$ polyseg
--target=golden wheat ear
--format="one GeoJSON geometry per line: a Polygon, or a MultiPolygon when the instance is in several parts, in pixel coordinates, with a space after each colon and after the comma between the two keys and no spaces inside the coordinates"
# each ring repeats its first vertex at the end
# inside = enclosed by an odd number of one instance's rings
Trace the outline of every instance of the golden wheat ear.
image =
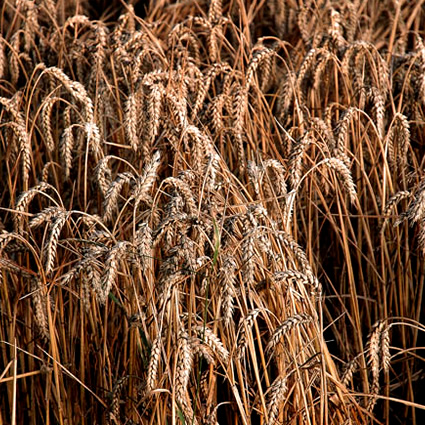
{"type": "Polygon", "coordinates": [[[356,425],[394,422],[418,424],[423,402],[418,398],[423,361],[420,352],[425,242],[424,178],[425,75],[424,14],[423,1],[231,1],[7,0],[0,5],[0,355],[5,366],[0,373],[0,423],[67,423],[243,425],[260,424],[356,425]]]}

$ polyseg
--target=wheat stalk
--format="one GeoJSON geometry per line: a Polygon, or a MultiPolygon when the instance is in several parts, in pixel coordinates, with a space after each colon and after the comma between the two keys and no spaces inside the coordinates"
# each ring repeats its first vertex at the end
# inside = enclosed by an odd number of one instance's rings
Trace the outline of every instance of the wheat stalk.
{"type": "Polygon", "coordinates": [[[291,285],[295,282],[304,286],[316,284],[316,282],[312,281],[312,278],[306,274],[298,271],[289,269],[284,271],[275,272],[272,277],[271,282],[279,289],[283,283],[285,291],[281,291],[281,293],[286,291],[289,287],[291,285]]]}
{"type": "Polygon", "coordinates": [[[349,361],[345,366],[345,368],[343,373],[341,377],[341,382],[344,386],[348,386],[349,383],[352,378],[354,373],[358,368],[358,356],[349,361]]]}
{"type": "Polygon", "coordinates": [[[197,338],[190,338],[189,342],[191,350],[194,356],[195,355],[202,356],[206,361],[209,365],[215,366],[216,361],[215,363],[214,353],[210,347],[209,346],[202,343],[202,340],[196,337],[197,338]]]}
{"type": "Polygon", "coordinates": [[[315,289],[319,289],[319,283],[313,272],[313,271],[305,253],[301,246],[295,241],[291,235],[286,232],[282,231],[276,231],[278,240],[282,243],[282,245],[290,249],[302,267],[303,272],[308,278],[315,289]]]}
{"type": "Polygon", "coordinates": [[[229,65],[225,63],[216,63],[211,66],[203,77],[203,78],[199,85],[199,89],[197,95],[192,111],[191,119],[194,119],[197,115],[205,101],[208,91],[216,77],[221,73],[228,73],[231,69],[229,65]]]}
{"type": "Polygon", "coordinates": [[[336,9],[331,8],[331,24],[328,31],[334,45],[339,49],[341,49],[347,43],[343,35],[343,29],[341,23],[341,14],[335,10],[336,9]]]}
{"type": "Polygon", "coordinates": [[[29,174],[31,167],[31,139],[29,135],[24,117],[19,110],[20,109],[18,105],[23,93],[17,92],[12,99],[8,99],[0,96],[0,103],[4,108],[12,117],[14,121],[10,121],[2,125],[9,127],[17,135],[19,147],[22,157],[22,173],[25,189],[28,186],[29,174]]]}
{"type": "Polygon", "coordinates": [[[51,220],[65,210],[61,207],[54,206],[52,207],[48,207],[43,210],[39,213],[35,215],[35,216],[29,223],[29,227],[31,228],[35,228],[39,226],[45,222],[49,222],[49,223],[53,221],[54,220],[51,220]]]}
{"type": "Polygon", "coordinates": [[[298,9],[296,19],[301,35],[302,38],[305,44],[305,45],[309,45],[311,31],[308,27],[307,19],[308,7],[302,6],[298,9]]]}
{"type": "Polygon", "coordinates": [[[254,282],[254,278],[255,266],[254,262],[255,248],[255,241],[257,236],[258,230],[255,228],[243,234],[244,236],[241,247],[242,253],[242,273],[244,285],[250,287],[254,282]]]}
{"type": "Polygon", "coordinates": [[[321,48],[319,59],[318,57],[317,61],[318,63],[315,69],[313,77],[313,82],[314,80],[313,86],[314,90],[319,91],[324,87],[326,87],[329,83],[329,75],[325,72],[329,67],[329,62],[336,62],[337,58],[330,52],[321,48]]]}
{"type": "Polygon", "coordinates": [[[301,179],[302,169],[302,160],[305,153],[310,145],[314,143],[314,140],[308,132],[305,136],[294,145],[292,147],[292,151],[289,158],[289,162],[290,178],[291,184],[293,188],[297,187],[301,179]]]}
{"type": "Polygon", "coordinates": [[[10,242],[16,239],[16,240],[20,240],[20,236],[19,233],[15,232],[10,232],[3,230],[2,230],[0,234],[0,255],[2,252],[7,246],[10,242]]]}
{"type": "Polygon", "coordinates": [[[146,161],[149,160],[149,157],[153,143],[158,134],[160,126],[160,117],[162,108],[163,100],[165,96],[165,89],[161,83],[151,85],[151,90],[148,96],[148,118],[146,121],[146,128],[145,132],[146,136],[146,140],[144,146],[144,154],[146,161]]]}
{"type": "Polygon", "coordinates": [[[410,196],[410,192],[408,191],[399,191],[389,198],[382,211],[382,214],[385,219],[389,218],[392,212],[399,202],[400,202],[410,196]]]}
{"type": "Polygon", "coordinates": [[[237,152],[239,163],[239,167],[241,171],[245,166],[245,154],[243,146],[243,132],[244,120],[246,113],[248,105],[248,91],[247,87],[236,86],[235,93],[233,97],[233,101],[234,105],[233,107],[234,121],[233,133],[235,138],[237,148],[237,152]]]}
{"type": "Polygon", "coordinates": [[[61,153],[64,172],[65,177],[67,180],[70,176],[70,172],[72,167],[72,158],[73,160],[72,152],[75,142],[73,131],[74,127],[75,128],[79,126],[75,124],[67,127],[63,132],[61,136],[60,144],[59,148],[61,153]]]}
{"type": "Polygon", "coordinates": [[[367,95],[373,103],[373,110],[375,114],[376,120],[376,126],[378,133],[379,138],[383,138],[384,130],[385,122],[384,124],[385,112],[385,99],[381,90],[372,86],[370,89],[366,91],[367,95]]]}
{"type": "Polygon", "coordinates": [[[144,270],[148,268],[152,268],[152,260],[153,256],[152,252],[153,244],[153,239],[152,230],[147,223],[140,224],[135,236],[134,243],[137,255],[138,260],[144,270]]]}
{"type": "Polygon", "coordinates": [[[419,75],[419,95],[422,102],[423,103],[425,103],[425,79],[424,75],[425,65],[425,46],[421,37],[419,34],[415,34],[415,47],[417,51],[417,55],[419,60],[420,71],[421,71],[419,75]]]}
{"type": "Polygon", "coordinates": [[[9,65],[9,69],[11,77],[11,81],[12,85],[16,87],[16,85],[19,79],[20,73],[19,56],[20,58],[20,46],[21,42],[20,40],[21,32],[15,32],[12,36],[10,42],[9,65]]]}
{"type": "Polygon", "coordinates": [[[98,267],[95,263],[95,256],[91,257],[91,256],[87,258],[87,263],[85,266],[85,272],[82,279],[82,303],[84,308],[87,313],[90,309],[91,292],[91,288],[99,298],[102,291],[101,274],[98,267]]]}

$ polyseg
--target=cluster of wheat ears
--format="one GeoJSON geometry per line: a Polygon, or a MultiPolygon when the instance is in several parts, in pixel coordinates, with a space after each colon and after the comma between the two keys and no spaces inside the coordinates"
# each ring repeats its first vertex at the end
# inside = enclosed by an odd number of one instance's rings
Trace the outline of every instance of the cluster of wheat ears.
{"type": "Polygon", "coordinates": [[[425,130],[425,2],[396,0],[270,0],[228,0],[152,1],[144,7],[116,1],[100,15],[101,1],[4,0],[0,10],[0,424],[309,424],[418,423],[423,401],[417,393],[423,379],[421,349],[425,319],[421,310],[425,273],[425,130]]]}

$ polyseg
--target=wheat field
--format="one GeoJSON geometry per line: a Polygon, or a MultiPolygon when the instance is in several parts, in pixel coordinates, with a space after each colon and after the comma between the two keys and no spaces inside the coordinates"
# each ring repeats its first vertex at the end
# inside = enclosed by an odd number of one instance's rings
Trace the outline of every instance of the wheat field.
{"type": "Polygon", "coordinates": [[[422,424],[425,407],[424,338],[425,222],[425,1],[387,0],[199,0],[173,1],[3,0],[0,11],[0,424],[287,425],[422,424]]]}

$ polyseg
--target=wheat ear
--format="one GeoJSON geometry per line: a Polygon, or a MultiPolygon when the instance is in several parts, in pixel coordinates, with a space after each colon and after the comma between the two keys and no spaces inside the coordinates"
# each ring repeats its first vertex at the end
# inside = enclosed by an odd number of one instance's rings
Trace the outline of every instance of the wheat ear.
{"type": "Polygon", "coordinates": [[[32,283],[31,288],[32,294],[31,298],[35,312],[35,321],[37,325],[41,332],[44,339],[49,340],[50,337],[48,320],[47,313],[47,303],[46,298],[47,294],[43,285],[38,279],[34,279],[32,283]]]}
{"type": "Polygon", "coordinates": [[[274,349],[278,344],[281,338],[290,330],[295,328],[309,323],[313,321],[313,317],[305,313],[301,313],[303,314],[298,314],[290,317],[283,321],[281,325],[275,330],[265,350],[269,352],[274,349]]]}
{"type": "Polygon", "coordinates": [[[162,341],[161,334],[159,334],[154,340],[151,347],[151,351],[148,368],[146,384],[146,394],[149,395],[154,390],[158,372],[158,368],[161,354],[162,345],[162,341]]]}
{"type": "Polygon", "coordinates": [[[101,305],[105,304],[113,284],[116,278],[118,270],[119,262],[121,259],[127,252],[132,250],[131,244],[126,241],[118,241],[111,249],[108,254],[106,258],[104,271],[102,275],[101,282],[102,288],[101,293],[98,294],[98,299],[101,305]]]}
{"type": "Polygon", "coordinates": [[[94,173],[99,187],[101,191],[103,196],[105,197],[112,182],[111,177],[111,170],[108,164],[109,160],[113,157],[108,155],[103,158],[99,160],[95,168],[94,173]]]}
{"type": "Polygon", "coordinates": [[[4,39],[0,34],[0,79],[4,78],[6,66],[6,61],[5,46],[4,39]]]}
{"type": "Polygon", "coordinates": [[[391,165],[394,169],[398,169],[403,170],[407,162],[407,155],[410,143],[410,128],[409,123],[405,115],[397,112],[394,116],[392,124],[389,130],[387,138],[388,140],[388,151],[391,165]],[[399,154],[397,158],[396,156],[395,145],[397,141],[399,144],[399,148],[398,150],[399,154]]]}
{"type": "Polygon", "coordinates": [[[261,308],[252,310],[249,314],[248,313],[245,317],[241,318],[238,329],[238,333],[239,337],[237,342],[236,355],[237,358],[242,358],[245,352],[246,347],[248,343],[248,336],[251,331],[253,325],[255,320],[258,315],[262,310],[261,308]]]}
{"type": "Polygon", "coordinates": [[[337,158],[328,158],[322,161],[330,168],[336,170],[342,177],[344,186],[349,195],[351,203],[355,202],[357,198],[357,193],[355,185],[350,171],[346,165],[341,159],[337,158]]]}
{"type": "Polygon", "coordinates": [[[236,291],[235,287],[236,277],[237,264],[235,258],[228,255],[224,258],[219,277],[221,284],[221,292],[223,299],[222,303],[223,307],[223,319],[225,326],[230,326],[233,315],[234,307],[234,298],[236,295],[236,291]]]}
{"type": "Polygon", "coordinates": [[[130,145],[134,152],[137,152],[141,143],[140,138],[138,132],[138,127],[139,118],[141,107],[141,102],[140,95],[138,93],[130,95],[125,105],[125,129],[130,145]]]}
{"type": "Polygon", "coordinates": [[[124,184],[128,183],[135,177],[131,173],[127,172],[119,173],[116,178],[110,185],[105,195],[104,208],[103,221],[107,222],[111,220],[114,209],[117,207],[118,201],[119,196],[124,184]]]}
{"type": "Polygon", "coordinates": [[[197,423],[196,419],[194,416],[190,400],[187,389],[189,382],[193,361],[193,354],[190,347],[188,334],[183,328],[179,332],[177,353],[178,353],[176,373],[175,390],[175,397],[181,408],[187,422],[193,424],[197,423]]]}
{"type": "Polygon", "coordinates": [[[413,223],[420,222],[424,218],[425,214],[425,176],[420,182],[418,188],[415,193],[413,202],[409,207],[406,213],[407,218],[413,223]]]}
{"type": "Polygon", "coordinates": [[[15,232],[22,234],[23,232],[23,214],[25,210],[29,204],[34,198],[37,194],[45,192],[48,189],[54,189],[50,184],[43,182],[37,185],[26,191],[21,194],[16,202],[15,207],[15,214],[13,215],[14,227],[15,232]]]}
{"type": "Polygon", "coordinates": [[[54,222],[50,225],[49,232],[49,236],[46,244],[43,251],[45,254],[45,273],[48,274],[53,270],[54,261],[56,257],[57,246],[60,233],[66,222],[70,214],[71,213],[63,209],[58,209],[56,213],[54,222]]]}
{"type": "Polygon", "coordinates": [[[385,371],[388,371],[390,359],[389,346],[389,327],[384,319],[374,324],[373,330],[369,337],[367,345],[368,353],[368,363],[371,368],[372,374],[371,397],[367,404],[368,411],[372,411],[376,403],[377,396],[380,388],[379,379],[380,366],[383,365],[385,371]]]}
{"type": "Polygon", "coordinates": [[[212,330],[205,326],[198,326],[200,325],[194,327],[194,330],[197,334],[199,339],[211,349],[224,365],[226,365],[230,357],[228,350],[224,346],[223,344],[217,336],[212,330]]]}
{"type": "Polygon", "coordinates": [[[115,424],[120,423],[119,416],[120,418],[119,406],[120,408],[120,399],[121,393],[129,377],[125,376],[118,379],[115,384],[112,390],[111,395],[112,400],[108,410],[108,424],[115,424]]]}
{"type": "Polygon", "coordinates": [[[136,180],[135,188],[131,196],[135,199],[136,206],[142,201],[147,201],[148,193],[151,189],[157,177],[157,173],[160,163],[160,153],[158,150],[153,156],[151,161],[147,165],[144,170],[142,176],[136,180]]]}
{"type": "Polygon", "coordinates": [[[274,381],[267,391],[267,399],[268,425],[274,425],[278,418],[279,410],[285,398],[288,389],[287,386],[287,376],[278,376],[274,381]]]}
{"type": "Polygon", "coordinates": [[[53,138],[53,133],[51,121],[51,114],[54,103],[61,101],[61,98],[57,97],[51,97],[45,102],[41,112],[43,130],[45,138],[45,142],[47,150],[51,153],[55,150],[55,142],[53,138]]]}

